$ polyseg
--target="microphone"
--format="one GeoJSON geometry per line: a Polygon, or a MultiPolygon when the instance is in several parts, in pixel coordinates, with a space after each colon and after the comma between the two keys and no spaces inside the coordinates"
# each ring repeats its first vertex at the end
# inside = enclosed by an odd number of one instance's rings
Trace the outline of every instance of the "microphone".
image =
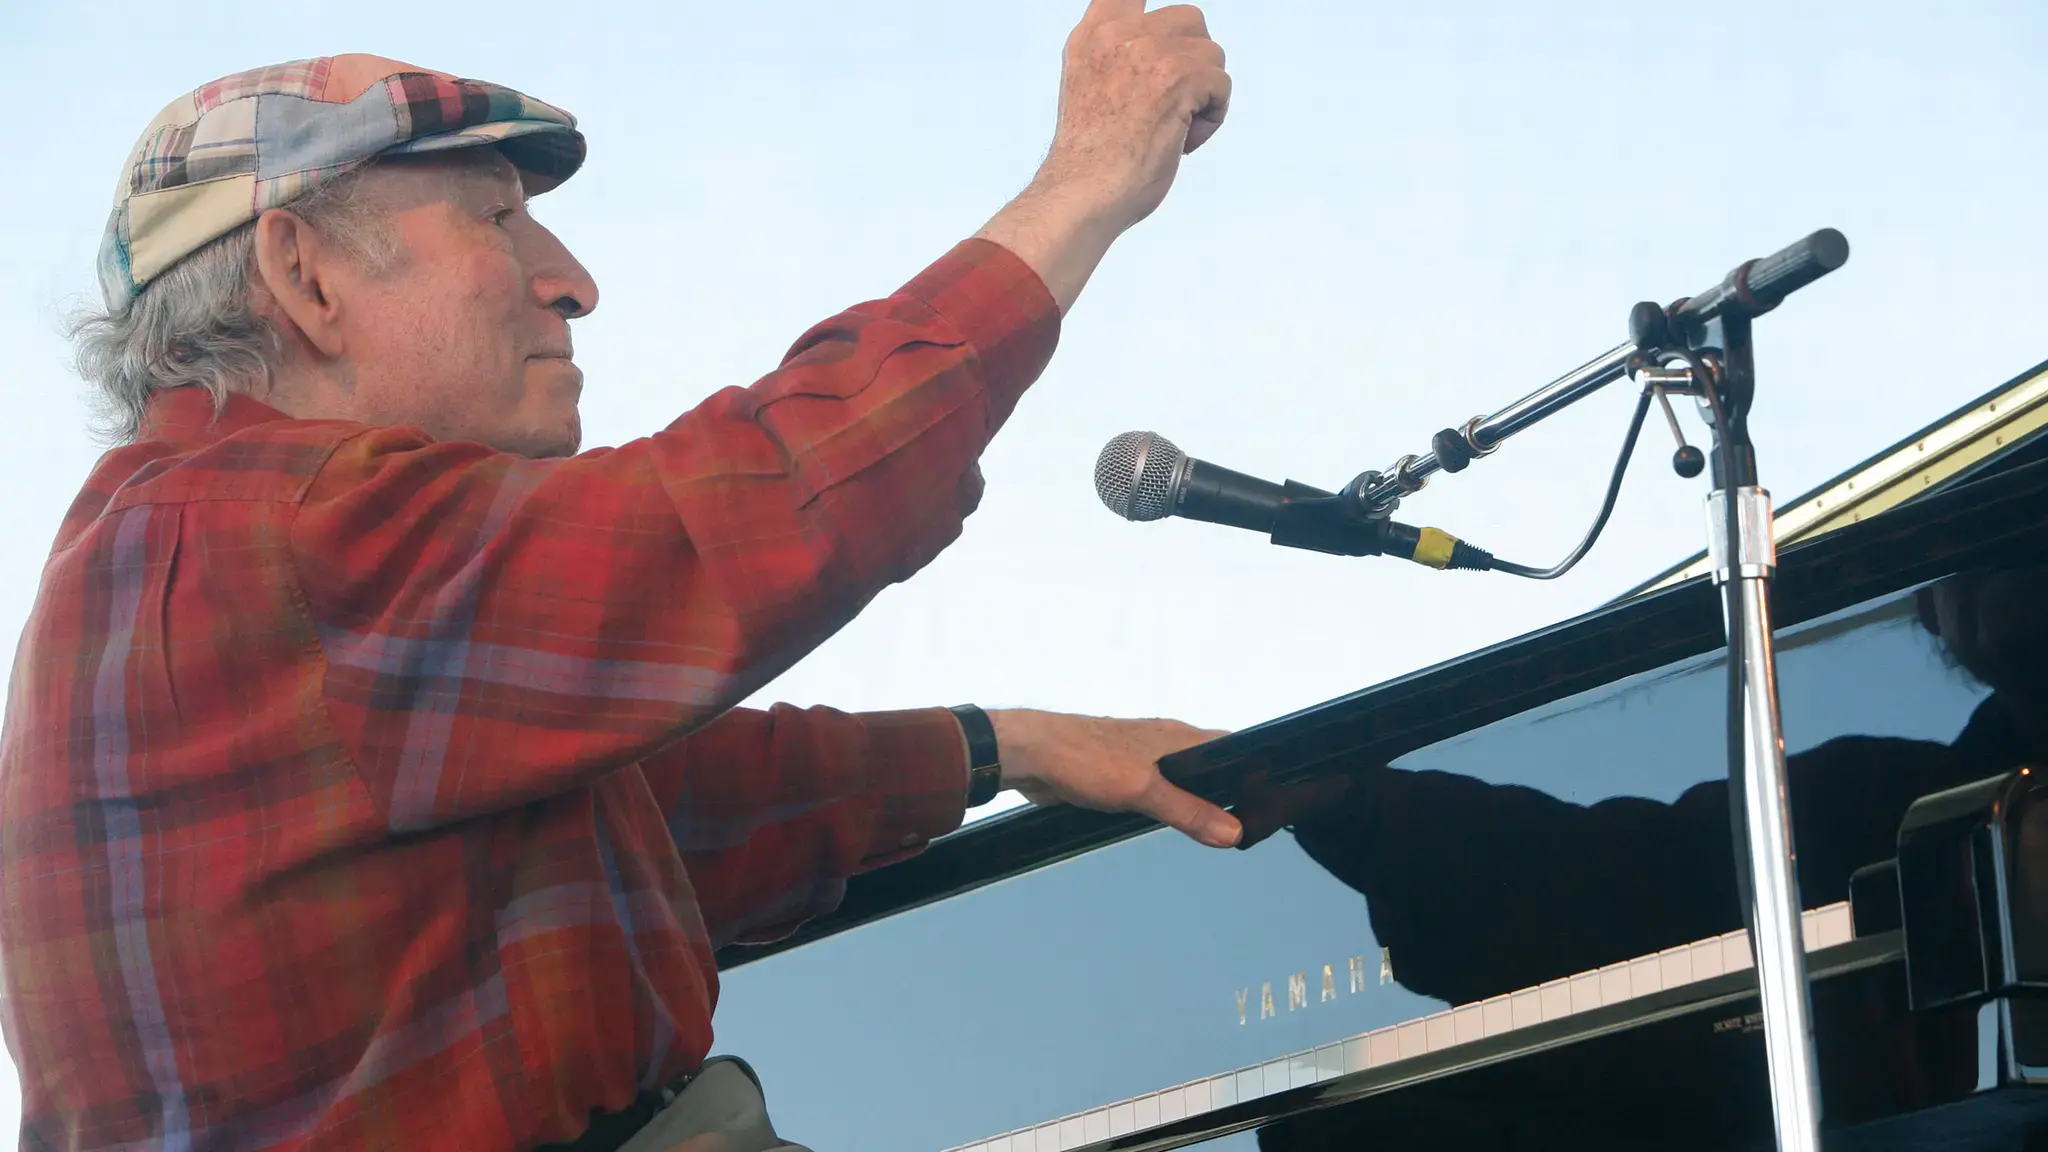
{"type": "Polygon", "coordinates": [[[1392,555],[1434,568],[1491,569],[1493,556],[1435,528],[1417,528],[1382,518],[1356,514],[1353,500],[1291,480],[1280,485],[1188,456],[1169,440],[1155,433],[1132,431],[1114,437],[1103,447],[1094,469],[1097,495],[1112,512],[1131,521],[1150,521],[1175,516],[1266,533],[1273,544],[1349,556],[1392,555]]]}

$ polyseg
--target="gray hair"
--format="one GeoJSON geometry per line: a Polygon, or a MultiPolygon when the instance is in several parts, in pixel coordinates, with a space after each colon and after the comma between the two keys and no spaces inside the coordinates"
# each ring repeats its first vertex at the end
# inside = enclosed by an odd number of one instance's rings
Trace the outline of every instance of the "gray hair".
{"type": "MultiPolygon", "coordinates": [[[[69,323],[78,374],[91,386],[104,438],[119,445],[137,438],[148,404],[155,393],[195,385],[211,394],[217,412],[232,392],[256,393],[267,389],[281,363],[284,348],[257,305],[254,276],[254,221],[237,227],[179,260],[132,297],[106,298],[103,308],[82,310],[69,323]]],[[[398,238],[373,197],[358,195],[367,165],[331,180],[285,205],[352,257],[375,268],[394,262],[398,238]]]]}

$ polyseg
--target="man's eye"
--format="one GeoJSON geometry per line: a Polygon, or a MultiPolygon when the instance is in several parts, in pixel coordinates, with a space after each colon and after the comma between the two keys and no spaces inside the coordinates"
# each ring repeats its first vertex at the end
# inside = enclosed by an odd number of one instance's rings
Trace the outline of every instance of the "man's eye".
{"type": "Polygon", "coordinates": [[[506,226],[508,221],[515,214],[511,208],[499,210],[491,214],[490,219],[494,225],[502,228],[506,226]]]}

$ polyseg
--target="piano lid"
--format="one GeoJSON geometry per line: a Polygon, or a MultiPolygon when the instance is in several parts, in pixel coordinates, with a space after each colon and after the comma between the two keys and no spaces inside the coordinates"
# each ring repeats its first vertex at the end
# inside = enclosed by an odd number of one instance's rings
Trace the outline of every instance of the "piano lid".
{"type": "MultiPolygon", "coordinates": [[[[1224,1075],[1242,1102],[1244,1069],[1308,1071],[1355,1039],[1458,1025],[1451,1007],[1577,984],[1737,928],[1723,771],[1723,670],[1718,650],[1669,657],[1671,616],[1653,616],[1666,631],[1591,632],[1539,659],[1493,662],[1382,707],[1373,692],[1272,725],[1225,760],[1248,825],[1287,826],[1244,852],[1212,852],[1170,833],[1136,835],[728,972],[718,1018],[720,1046],[756,1063],[790,1137],[855,1147],[952,1148],[1056,1121],[1057,1140],[1086,1137],[1092,1112],[1155,1097],[1165,1125],[1171,1086],[1202,1084],[1212,1107],[1224,1075]],[[1537,702],[1495,719],[1486,710],[1499,695],[1537,702]]],[[[2048,654],[2048,608],[2039,567],[2000,567],[1917,589],[1897,564],[1857,571],[1841,565],[1832,580],[1890,589],[1823,615],[1810,611],[1781,633],[1780,666],[1806,904],[1817,908],[1843,899],[1851,872],[1890,853],[1901,812],[1913,798],[2013,762],[2028,747],[2026,694],[2039,692],[2030,653],[2048,654]]],[[[1980,541],[1996,522],[1967,519],[1983,509],[2033,507],[2033,525],[2047,523],[2048,475],[1978,491],[1956,518],[1924,524],[1886,553],[1924,560],[1956,532],[1980,541]]],[[[2048,558],[2037,530],[2004,538],[1999,558],[2048,558]]],[[[1247,1133],[1216,1146],[1252,1147],[1247,1133]]]]}
{"type": "MultiPolygon", "coordinates": [[[[1240,779],[1257,768],[1282,781],[1312,774],[1335,761],[1395,757],[1542,705],[1722,648],[1720,607],[1710,588],[1698,580],[1600,608],[1594,612],[1242,731],[1171,758],[1165,768],[1182,785],[1227,805],[1237,804],[1240,779]]],[[[1982,476],[1785,550],[1773,594],[1774,614],[1788,628],[1963,568],[2024,564],[2048,554],[2048,460],[2001,469],[1996,461],[1982,465],[1982,476]]],[[[854,878],[839,909],[811,921],[788,939],[763,947],[730,947],[719,953],[721,969],[734,968],[925,904],[965,893],[1151,831],[1145,819],[1067,809],[1021,809],[960,829],[909,861],[854,878]]]]}

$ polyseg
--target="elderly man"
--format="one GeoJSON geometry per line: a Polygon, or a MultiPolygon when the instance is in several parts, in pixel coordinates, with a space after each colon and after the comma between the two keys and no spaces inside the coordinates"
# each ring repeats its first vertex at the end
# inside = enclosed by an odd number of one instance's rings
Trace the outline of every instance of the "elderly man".
{"type": "Polygon", "coordinates": [[[753,387],[725,389],[644,440],[581,454],[570,324],[598,303],[593,279],[526,206],[579,168],[585,145],[567,114],[503,88],[360,55],[298,62],[227,77],[172,103],[147,130],[124,171],[99,265],[108,310],[80,326],[80,364],[129,435],[95,469],[65,518],[18,654],[0,753],[0,926],[7,1040],[24,1078],[24,1148],[601,1148],[782,1148],[732,1064],[706,1099],[717,945],[770,936],[835,903],[849,874],[913,852],[1005,783],[1035,800],[1144,812],[1215,847],[1236,841],[1235,819],[1160,778],[1156,758],[1203,736],[1185,725],[960,708],[873,714],[734,707],[954,539],[981,491],[975,460],[1051,355],[1060,319],[1111,242],[1161,202],[1179,160],[1221,123],[1229,82],[1197,10],[1095,0],[1067,44],[1055,140],[1035,180],[980,231],[892,295],[822,322],[753,387]]]}

